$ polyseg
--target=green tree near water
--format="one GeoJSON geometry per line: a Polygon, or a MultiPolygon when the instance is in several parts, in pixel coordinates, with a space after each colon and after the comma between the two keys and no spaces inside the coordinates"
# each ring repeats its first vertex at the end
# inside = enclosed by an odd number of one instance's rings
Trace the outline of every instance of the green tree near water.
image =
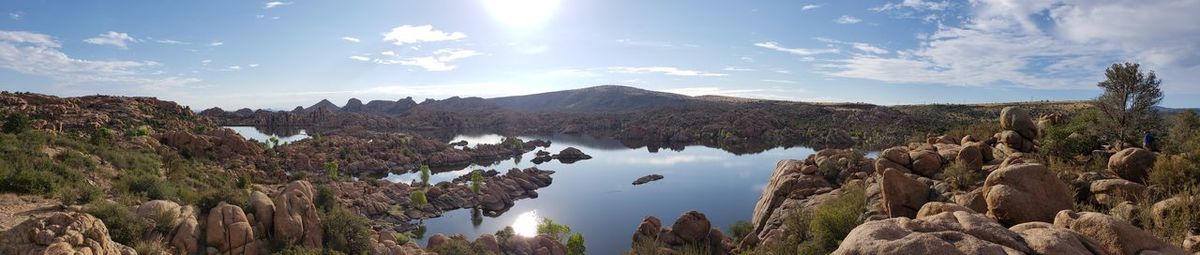
{"type": "Polygon", "coordinates": [[[471,172],[471,185],[470,187],[473,192],[477,194],[481,192],[481,187],[483,180],[482,174],[482,170],[476,170],[471,172]]]}
{"type": "Polygon", "coordinates": [[[1137,139],[1142,134],[1155,128],[1159,123],[1157,110],[1155,106],[1159,104],[1163,98],[1163,94],[1159,87],[1162,82],[1153,71],[1141,72],[1139,64],[1129,63],[1114,64],[1105,71],[1106,79],[1096,85],[1104,90],[1103,94],[1094,100],[1094,104],[1101,114],[1099,123],[1110,139],[1139,145],[1137,139]]]}
{"type": "Polygon", "coordinates": [[[431,173],[430,169],[428,165],[422,165],[420,168],[420,177],[423,185],[429,185],[430,177],[431,177],[431,173]]]}

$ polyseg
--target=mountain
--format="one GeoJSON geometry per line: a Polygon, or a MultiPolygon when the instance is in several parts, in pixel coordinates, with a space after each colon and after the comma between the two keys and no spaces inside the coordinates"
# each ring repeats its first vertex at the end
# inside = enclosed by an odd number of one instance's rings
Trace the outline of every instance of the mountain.
{"type": "Polygon", "coordinates": [[[578,89],[559,91],[528,95],[503,97],[486,99],[490,103],[505,109],[524,112],[605,112],[616,113],[664,107],[678,107],[701,103],[699,99],[683,95],[646,90],[627,86],[605,85],[578,89]]]}
{"type": "Polygon", "coordinates": [[[340,108],[328,100],[326,99],[325,99],[307,108],[305,108],[305,110],[310,111],[317,111],[321,109],[327,109],[330,111],[336,112],[340,110],[340,108]]]}

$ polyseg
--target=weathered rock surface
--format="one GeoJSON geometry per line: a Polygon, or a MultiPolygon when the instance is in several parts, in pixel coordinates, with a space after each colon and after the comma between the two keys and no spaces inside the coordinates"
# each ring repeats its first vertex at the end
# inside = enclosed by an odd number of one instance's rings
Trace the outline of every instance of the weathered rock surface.
{"type": "Polygon", "coordinates": [[[926,218],[946,212],[951,212],[962,211],[966,212],[975,213],[974,211],[966,207],[959,205],[951,203],[939,202],[929,202],[925,203],[917,213],[915,219],[922,219],[926,218]]]}
{"type": "Polygon", "coordinates": [[[1039,254],[1106,254],[1102,249],[1089,239],[1072,230],[1061,228],[1057,228],[1049,223],[1041,222],[1030,222],[1013,226],[1010,230],[1019,233],[1032,250],[1039,254]]]}
{"type": "Polygon", "coordinates": [[[732,240],[727,237],[718,229],[713,227],[704,214],[696,211],[689,211],[681,215],[674,223],[671,228],[662,228],[659,220],[652,216],[646,216],[633,235],[633,246],[638,246],[640,242],[653,242],[656,247],[671,253],[677,253],[687,246],[698,246],[703,247],[711,254],[730,254],[733,248],[732,240]]]}
{"type": "Polygon", "coordinates": [[[124,245],[112,241],[107,228],[102,221],[89,214],[73,212],[59,212],[40,218],[31,219],[24,222],[3,233],[0,237],[0,254],[85,254],[108,255],[132,255],[137,254],[134,250],[124,245]]]}
{"type": "Polygon", "coordinates": [[[142,204],[135,210],[136,214],[155,225],[162,224],[168,224],[167,229],[172,229],[172,232],[162,237],[176,252],[183,253],[195,253],[198,249],[197,241],[199,236],[197,213],[194,206],[180,206],[172,201],[162,200],[152,200],[142,204]],[[169,218],[170,222],[153,222],[153,219],[166,219],[169,218]]]}
{"type": "Polygon", "coordinates": [[[1093,241],[1107,254],[1147,254],[1147,252],[1158,252],[1148,254],[1188,254],[1183,250],[1156,238],[1149,233],[1126,222],[1118,220],[1108,215],[1091,212],[1082,212],[1078,213],[1068,210],[1060,211],[1054,220],[1055,227],[1073,230],[1093,241]]]}
{"type": "Polygon", "coordinates": [[[316,248],[321,247],[323,233],[315,204],[314,205],[315,190],[308,181],[296,181],[289,184],[277,195],[273,219],[273,227],[275,239],[287,244],[293,244],[316,248]]]}
{"type": "Polygon", "coordinates": [[[1053,220],[1058,211],[1072,208],[1074,204],[1070,189],[1059,179],[1044,166],[1039,164],[1016,164],[1007,166],[992,172],[986,179],[983,187],[983,191],[988,210],[988,216],[996,218],[1000,223],[1010,226],[1022,223],[1035,221],[1048,222],[1053,220]]]}
{"type": "Polygon", "coordinates": [[[1155,153],[1139,148],[1127,148],[1114,154],[1109,158],[1108,165],[1108,169],[1114,172],[1119,176],[1124,179],[1140,183],[1144,183],[1149,171],[1153,166],[1156,159],[1155,153]]]}
{"type": "Polygon", "coordinates": [[[888,169],[883,172],[881,181],[883,206],[889,217],[906,217],[913,218],[917,216],[917,212],[921,209],[922,205],[929,201],[929,196],[930,188],[925,184],[907,176],[899,171],[894,169],[888,169]]]}
{"type": "Polygon", "coordinates": [[[771,178],[757,201],[751,220],[755,227],[753,232],[763,238],[772,229],[778,228],[791,210],[779,209],[787,205],[795,205],[802,199],[815,194],[820,190],[832,187],[826,180],[815,173],[806,174],[801,171],[806,165],[806,161],[794,160],[781,160],[777,164],[771,178]]]}
{"type": "Polygon", "coordinates": [[[833,254],[1012,254],[1031,253],[1032,251],[1020,235],[1007,229],[983,215],[962,211],[946,212],[923,219],[917,220],[906,218],[891,218],[883,220],[866,222],[852,230],[833,254]]]}
{"type": "Polygon", "coordinates": [[[1146,188],[1144,185],[1124,179],[1105,179],[1092,182],[1089,187],[1095,201],[1101,204],[1112,205],[1124,201],[1137,202],[1137,199],[1142,195],[1146,188]]]}
{"type": "Polygon", "coordinates": [[[257,241],[254,238],[253,228],[241,208],[236,206],[222,202],[209,211],[205,225],[206,229],[206,238],[208,247],[224,254],[234,254],[253,255],[258,254],[259,249],[257,241]]]}

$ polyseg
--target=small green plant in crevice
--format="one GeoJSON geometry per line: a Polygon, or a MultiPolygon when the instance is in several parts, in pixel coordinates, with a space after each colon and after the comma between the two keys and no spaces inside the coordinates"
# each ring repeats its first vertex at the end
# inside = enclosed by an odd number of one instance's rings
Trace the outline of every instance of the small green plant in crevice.
{"type": "Polygon", "coordinates": [[[482,171],[483,170],[476,170],[471,172],[471,182],[470,187],[473,192],[477,194],[481,192],[481,187],[483,182],[482,171]]]}
{"type": "Polygon", "coordinates": [[[743,220],[739,220],[734,223],[728,228],[729,234],[732,239],[734,244],[737,244],[741,242],[742,238],[744,238],[752,232],[754,228],[750,221],[743,220]]]}
{"type": "Polygon", "coordinates": [[[943,180],[947,182],[950,186],[956,190],[968,190],[975,186],[983,177],[981,173],[968,168],[965,163],[956,161],[945,169],[941,174],[943,180]]]}
{"type": "Polygon", "coordinates": [[[548,218],[543,218],[541,222],[537,226],[537,234],[544,234],[555,240],[560,241],[566,240],[569,233],[571,233],[571,229],[568,225],[556,223],[552,219],[548,218]]]}
{"type": "Polygon", "coordinates": [[[429,166],[427,165],[421,165],[420,168],[420,174],[421,184],[427,186],[429,185],[429,183],[431,176],[431,171],[429,166]]]}
{"type": "Polygon", "coordinates": [[[327,175],[330,179],[331,180],[335,181],[339,179],[339,172],[338,165],[336,161],[331,161],[327,162],[323,165],[326,171],[327,175]]]}
{"type": "Polygon", "coordinates": [[[840,243],[852,229],[859,225],[858,216],[864,211],[865,201],[865,187],[860,183],[841,187],[841,193],[814,208],[798,209],[785,218],[782,228],[789,234],[783,241],[758,247],[747,253],[751,254],[828,254],[836,250],[840,243]]]}

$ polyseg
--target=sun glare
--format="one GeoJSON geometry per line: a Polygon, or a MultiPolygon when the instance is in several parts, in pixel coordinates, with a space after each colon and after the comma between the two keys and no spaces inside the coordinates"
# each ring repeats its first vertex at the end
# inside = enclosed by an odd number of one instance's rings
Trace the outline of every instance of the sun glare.
{"type": "Polygon", "coordinates": [[[560,0],[482,0],[484,4],[494,17],[509,27],[518,28],[527,28],[539,26],[549,19],[554,13],[557,10],[560,0]]]}
{"type": "Polygon", "coordinates": [[[522,236],[528,237],[532,237],[537,235],[537,227],[539,219],[535,211],[530,211],[521,214],[515,219],[511,226],[516,234],[522,236]]]}

